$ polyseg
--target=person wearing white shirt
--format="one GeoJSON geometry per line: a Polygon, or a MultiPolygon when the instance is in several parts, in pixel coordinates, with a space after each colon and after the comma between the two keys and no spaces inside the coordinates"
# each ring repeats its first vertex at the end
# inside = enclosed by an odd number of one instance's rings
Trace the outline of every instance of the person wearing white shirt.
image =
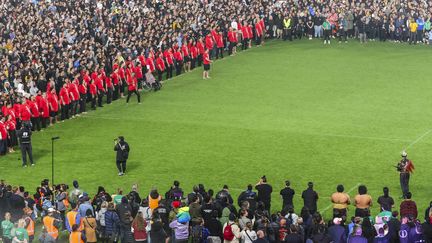
{"type": "Polygon", "coordinates": [[[246,225],[245,229],[241,232],[241,238],[243,243],[253,243],[256,239],[257,241],[257,235],[255,231],[253,230],[252,229],[252,223],[248,222],[246,225]]]}

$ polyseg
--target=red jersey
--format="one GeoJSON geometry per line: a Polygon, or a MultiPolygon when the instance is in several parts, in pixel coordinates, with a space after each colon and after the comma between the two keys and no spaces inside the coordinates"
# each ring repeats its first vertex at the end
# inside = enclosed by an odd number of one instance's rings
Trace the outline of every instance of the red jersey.
{"type": "Polygon", "coordinates": [[[210,50],[213,49],[213,40],[211,36],[209,35],[207,35],[205,39],[205,44],[206,48],[210,50]]]}
{"type": "Polygon", "coordinates": [[[105,81],[107,89],[108,88],[112,88],[113,86],[113,85],[112,81],[110,77],[105,77],[105,81]]]}
{"type": "Polygon", "coordinates": [[[262,28],[260,23],[259,22],[255,24],[255,30],[258,37],[262,36],[262,28]]]}
{"type": "Polygon", "coordinates": [[[252,31],[252,26],[249,25],[247,28],[248,37],[250,40],[253,36],[252,31]]]}
{"type": "Polygon", "coordinates": [[[190,49],[190,54],[192,59],[195,59],[198,55],[198,50],[196,46],[191,46],[190,49]]]}
{"type": "Polygon", "coordinates": [[[228,34],[228,41],[232,43],[236,43],[238,42],[237,37],[237,33],[233,31],[229,31],[228,34]]]}
{"type": "Polygon", "coordinates": [[[178,61],[182,61],[183,59],[182,52],[181,54],[180,50],[177,50],[174,54],[174,58],[178,61]]]}
{"type": "Polygon", "coordinates": [[[20,107],[20,117],[22,121],[29,121],[31,117],[31,111],[28,105],[26,104],[21,104],[20,107]]]}
{"type": "Polygon", "coordinates": [[[137,86],[137,81],[136,77],[129,76],[127,77],[128,91],[135,91],[137,86]]]}
{"type": "Polygon", "coordinates": [[[90,83],[91,79],[89,75],[88,74],[84,74],[83,77],[83,81],[87,83],[87,85],[90,83]]]}
{"type": "Polygon", "coordinates": [[[3,114],[5,115],[3,116],[11,116],[13,120],[16,120],[16,113],[14,108],[6,108],[3,114]]]}
{"type": "Polygon", "coordinates": [[[203,64],[210,64],[210,58],[209,53],[204,53],[203,56],[203,64]]]}
{"type": "Polygon", "coordinates": [[[160,71],[164,71],[165,69],[165,65],[164,60],[160,57],[158,57],[156,61],[157,69],[160,71]]]}
{"type": "Polygon", "coordinates": [[[189,50],[187,46],[185,45],[184,44],[181,48],[182,53],[184,57],[190,56],[189,55],[189,50]]]}
{"type": "Polygon", "coordinates": [[[6,127],[8,131],[12,131],[16,130],[16,121],[14,120],[9,120],[5,122],[6,127]]]}
{"type": "Polygon", "coordinates": [[[79,100],[80,96],[79,95],[79,91],[77,85],[74,83],[70,83],[72,84],[69,84],[68,88],[69,94],[71,98],[72,101],[76,101],[79,100]]]}
{"type": "Polygon", "coordinates": [[[168,65],[172,66],[174,63],[173,57],[174,59],[174,57],[171,51],[168,50],[164,52],[165,59],[168,65]]]}
{"type": "Polygon", "coordinates": [[[100,77],[96,77],[98,78],[94,79],[94,83],[99,91],[105,92],[105,90],[103,85],[103,81],[100,77]]]}
{"type": "Polygon", "coordinates": [[[218,34],[216,30],[214,29],[212,30],[211,31],[211,35],[214,40],[216,40],[216,38],[218,34]]]}
{"type": "Polygon", "coordinates": [[[111,78],[113,82],[114,85],[117,86],[119,82],[119,77],[116,71],[111,74],[111,78]]]}
{"type": "Polygon", "coordinates": [[[198,41],[196,45],[198,51],[199,52],[197,53],[202,55],[203,54],[205,50],[204,45],[202,41],[198,41]]]}
{"type": "Polygon", "coordinates": [[[50,111],[55,112],[57,112],[59,108],[59,100],[57,94],[50,93],[48,96],[48,102],[50,107],[50,111]]]}
{"type": "Polygon", "coordinates": [[[97,87],[94,82],[90,84],[90,93],[92,96],[97,94],[97,87]]]}
{"type": "Polygon", "coordinates": [[[218,48],[223,48],[224,46],[222,34],[217,34],[216,39],[216,44],[218,48]]]}
{"type": "Polygon", "coordinates": [[[152,57],[148,57],[150,58],[147,58],[146,62],[148,67],[148,69],[150,72],[154,72],[155,71],[155,67],[154,60],[152,57]]]}
{"type": "Polygon", "coordinates": [[[61,105],[66,105],[70,104],[70,101],[68,91],[66,88],[61,88],[59,93],[60,99],[61,97],[60,102],[61,105]]]}
{"type": "Polygon", "coordinates": [[[37,103],[34,101],[29,101],[31,100],[27,101],[27,103],[31,111],[32,115],[33,118],[38,117],[40,116],[39,112],[39,108],[37,103]]]}
{"type": "Polygon", "coordinates": [[[1,140],[6,140],[8,136],[7,130],[6,128],[6,124],[0,121],[0,132],[1,140]]]}
{"type": "Polygon", "coordinates": [[[143,78],[142,67],[140,66],[136,66],[134,69],[135,76],[138,80],[139,79],[143,78]]]}
{"type": "Polygon", "coordinates": [[[119,68],[118,70],[118,74],[121,79],[124,79],[125,77],[125,73],[123,68],[119,68]]]}
{"type": "Polygon", "coordinates": [[[42,114],[40,115],[44,118],[48,118],[49,116],[49,108],[48,99],[46,98],[41,97],[40,103],[39,106],[40,109],[42,114]]]}
{"type": "Polygon", "coordinates": [[[138,55],[138,59],[143,67],[147,64],[146,63],[145,56],[144,55],[140,55],[139,57],[138,55]]]}
{"type": "Polygon", "coordinates": [[[16,103],[13,105],[13,109],[15,113],[15,115],[19,115],[20,113],[20,108],[21,104],[16,103]]]}
{"type": "Polygon", "coordinates": [[[241,29],[242,35],[244,39],[250,38],[248,36],[248,29],[247,31],[248,27],[246,26],[242,26],[241,29]]]}

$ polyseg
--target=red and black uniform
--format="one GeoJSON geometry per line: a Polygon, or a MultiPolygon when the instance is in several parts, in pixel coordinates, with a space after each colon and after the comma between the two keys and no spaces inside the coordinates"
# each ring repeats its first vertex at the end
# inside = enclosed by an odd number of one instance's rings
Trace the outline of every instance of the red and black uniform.
{"type": "Polygon", "coordinates": [[[233,53],[233,49],[236,45],[237,46],[238,41],[237,37],[237,33],[235,31],[231,30],[228,33],[228,39],[229,43],[228,50],[229,55],[232,55],[233,53]]]}
{"type": "Polygon", "coordinates": [[[77,113],[77,109],[80,97],[78,89],[78,87],[75,83],[79,81],[74,81],[68,85],[69,96],[71,101],[70,106],[71,116],[75,116],[77,113]]]}
{"type": "Polygon", "coordinates": [[[90,91],[91,101],[91,107],[92,109],[96,109],[96,105],[97,91],[97,87],[94,81],[92,81],[89,87],[90,87],[90,91]]]}
{"type": "Polygon", "coordinates": [[[114,88],[113,83],[111,77],[107,76],[104,77],[106,88],[107,99],[106,100],[107,104],[110,104],[112,102],[113,98],[113,92],[114,88]]]}
{"type": "Polygon", "coordinates": [[[8,134],[7,146],[10,148],[12,148],[18,145],[17,141],[16,130],[16,119],[11,116],[10,115],[8,119],[5,123],[8,134]]]}
{"type": "Polygon", "coordinates": [[[118,69],[118,75],[120,79],[119,86],[119,90],[122,95],[124,93],[125,81],[126,75],[125,77],[125,72],[124,68],[120,67],[118,69]]]}
{"type": "Polygon", "coordinates": [[[39,108],[41,112],[40,118],[41,117],[42,128],[46,128],[49,120],[50,115],[49,112],[49,103],[47,97],[42,97],[41,95],[41,99],[39,101],[39,108]]]}
{"type": "Polygon", "coordinates": [[[181,72],[183,65],[183,59],[184,61],[182,53],[180,49],[176,49],[175,53],[174,51],[174,56],[176,63],[176,76],[177,76],[181,74],[181,72]]]}
{"type": "Polygon", "coordinates": [[[223,37],[222,33],[218,32],[220,33],[217,33],[215,37],[216,43],[216,59],[221,58],[223,58],[223,52],[224,46],[223,37]]]}
{"type": "Polygon", "coordinates": [[[208,34],[205,38],[205,48],[209,50],[209,53],[212,53],[214,45],[212,35],[208,34]]]}
{"type": "Polygon", "coordinates": [[[59,94],[60,98],[61,112],[61,120],[69,119],[70,102],[69,93],[67,89],[67,87],[63,87],[62,89],[61,87],[59,94]]]}
{"type": "Polygon", "coordinates": [[[166,63],[166,79],[168,79],[172,78],[173,74],[174,60],[173,52],[172,54],[171,48],[168,49],[164,51],[164,56],[166,63]]]}
{"type": "Polygon", "coordinates": [[[7,151],[7,146],[8,134],[7,130],[6,125],[3,121],[0,121],[0,155],[5,155],[7,151]]]}
{"type": "Polygon", "coordinates": [[[243,25],[241,28],[242,38],[242,50],[246,50],[248,47],[249,38],[248,31],[248,27],[247,25],[243,25]]]}
{"type": "Polygon", "coordinates": [[[190,62],[190,51],[187,45],[186,44],[186,43],[182,45],[181,50],[183,57],[184,63],[190,62]]]}
{"type": "Polygon", "coordinates": [[[48,101],[50,109],[50,117],[52,118],[56,117],[59,109],[59,99],[56,93],[54,92],[48,94],[48,101]]]}
{"type": "Polygon", "coordinates": [[[205,52],[203,55],[203,60],[204,70],[206,71],[210,70],[210,56],[208,52],[205,52]]]}
{"type": "Polygon", "coordinates": [[[87,82],[83,81],[82,81],[78,88],[80,95],[80,113],[86,112],[86,107],[87,93],[87,89],[88,85],[87,82]]]}
{"type": "Polygon", "coordinates": [[[162,75],[166,68],[165,65],[162,55],[160,55],[156,60],[156,67],[158,74],[158,81],[159,83],[162,79],[162,75]]]}
{"type": "Polygon", "coordinates": [[[198,50],[196,46],[194,45],[190,45],[189,49],[190,49],[191,65],[191,69],[194,69],[196,66],[197,59],[198,55],[198,50]]]}
{"type": "Polygon", "coordinates": [[[137,95],[138,103],[140,103],[140,95],[138,91],[137,93],[137,79],[134,74],[130,75],[127,75],[128,93],[126,101],[126,103],[128,103],[130,98],[133,92],[134,93],[137,95]]]}
{"type": "Polygon", "coordinates": [[[102,105],[102,101],[105,91],[102,75],[98,75],[94,80],[94,82],[97,88],[97,99],[98,107],[103,107],[102,105]]]}
{"type": "Polygon", "coordinates": [[[260,45],[261,43],[263,32],[263,28],[260,21],[258,21],[255,25],[255,29],[256,37],[255,35],[256,45],[260,45]]]}
{"type": "Polygon", "coordinates": [[[22,126],[24,124],[32,125],[31,124],[31,122],[30,122],[32,114],[31,115],[31,111],[28,105],[29,104],[24,103],[19,106],[19,112],[22,126]]]}
{"type": "Polygon", "coordinates": [[[27,103],[31,111],[31,118],[32,128],[33,132],[35,130],[40,131],[41,129],[40,114],[38,105],[36,101],[34,101],[28,100],[27,103]]]}
{"type": "Polygon", "coordinates": [[[196,44],[196,49],[197,47],[198,54],[197,58],[198,66],[201,66],[202,62],[202,57],[204,53],[205,49],[203,41],[200,39],[199,39],[196,44]]]}

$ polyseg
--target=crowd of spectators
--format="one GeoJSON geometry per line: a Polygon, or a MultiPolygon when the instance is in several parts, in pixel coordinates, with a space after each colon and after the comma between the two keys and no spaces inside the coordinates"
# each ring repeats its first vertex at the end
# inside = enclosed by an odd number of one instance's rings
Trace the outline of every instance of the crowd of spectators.
{"type": "MultiPolygon", "coordinates": [[[[224,52],[233,55],[239,50],[249,49],[253,44],[260,46],[266,38],[278,38],[286,40],[309,38],[324,38],[324,43],[329,45],[332,38],[347,42],[349,38],[358,38],[362,43],[368,40],[389,40],[413,44],[426,43],[432,38],[431,29],[432,2],[428,0],[397,0],[385,1],[371,0],[325,1],[295,0],[279,1],[265,0],[255,1],[202,0],[198,1],[188,0],[162,1],[150,0],[90,0],[80,1],[34,0],[30,1],[0,0],[1,86],[0,155],[11,152],[17,143],[15,132],[24,123],[32,124],[32,130],[40,130],[58,121],[76,117],[86,112],[86,104],[90,102],[92,109],[108,104],[128,93],[127,102],[134,92],[140,102],[140,91],[145,88],[157,91],[161,88],[161,81],[191,70],[203,64],[208,72],[209,59],[205,58],[207,54],[212,59],[223,58],[224,52]]],[[[210,77],[205,71],[203,78],[210,77]]]]}
{"type": "Polygon", "coordinates": [[[175,242],[247,242],[328,243],[332,242],[345,243],[378,242],[383,243],[400,242],[405,243],[432,242],[432,202],[422,216],[410,194],[397,207],[387,188],[383,188],[383,195],[376,200],[380,213],[376,215],[371,215],[373,200],[365,185],[358,186],[358,192],[353,199],[345,192],[343,185],[338,185],[335,192],[326,199],[332,206],[333,211],[326,220],[316,206],[319,198],[312,182],[308,183],[307,188],[300,194],[304,205],[294,205],[293,199],[297,194],[288,181],[284,182],[287,186],[279,191],[283,206],[279,209],[271,208],[273,188],[265,176],[254,186],[250,184],[239,195],[235,202],[227,184],[220,191],[208,190],[201,184],[194,186],[189,194],[181,188],[179,181],[175,181],[165,194],[161,194],[156,188],[152,188],[148,194],[140,192],[138,185],[134,184],[129,192],[118,188],[114,194],[110,193],[100,186],[92,196],[79,186],[78,181],[73,181],[71,189],[66,184],[50,185],[48,180],[44,180],[32,196],[23,186],[13,187],[2,181],[0,185],[0,207],[1,237],[4,242],[65,242],[68,238],[70,243],[81,242],[152,242],[156,243],[175,242]],[[356,209],[349,218],[348,210],[351,203],[356,209]],[[43,224],[42,232],[34,227],[43,224]]]}

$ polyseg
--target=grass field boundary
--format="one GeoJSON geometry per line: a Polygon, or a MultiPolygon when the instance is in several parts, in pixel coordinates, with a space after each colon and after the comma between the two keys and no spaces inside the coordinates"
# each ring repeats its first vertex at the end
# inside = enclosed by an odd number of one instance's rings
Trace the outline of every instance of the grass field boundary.
{"type": "Polygon", "coordinates": [[[405,151],[420,141],[432,132],[432,129],[430,129],[424,133],[416,139],[413,141],[407,146],[402,150],[405,151]]]}
{"type": "MultiPolygon", "coordinates": [[[[333,203],[330,203],[328,206],[318,211],[322,214],[328,210],[333,206],[333,203]]],[[[348,194],[355,190],[357,188],[361,185],[361,183],[357,183],[356,185],[349,189],[346,193],[348,194]]]]}

